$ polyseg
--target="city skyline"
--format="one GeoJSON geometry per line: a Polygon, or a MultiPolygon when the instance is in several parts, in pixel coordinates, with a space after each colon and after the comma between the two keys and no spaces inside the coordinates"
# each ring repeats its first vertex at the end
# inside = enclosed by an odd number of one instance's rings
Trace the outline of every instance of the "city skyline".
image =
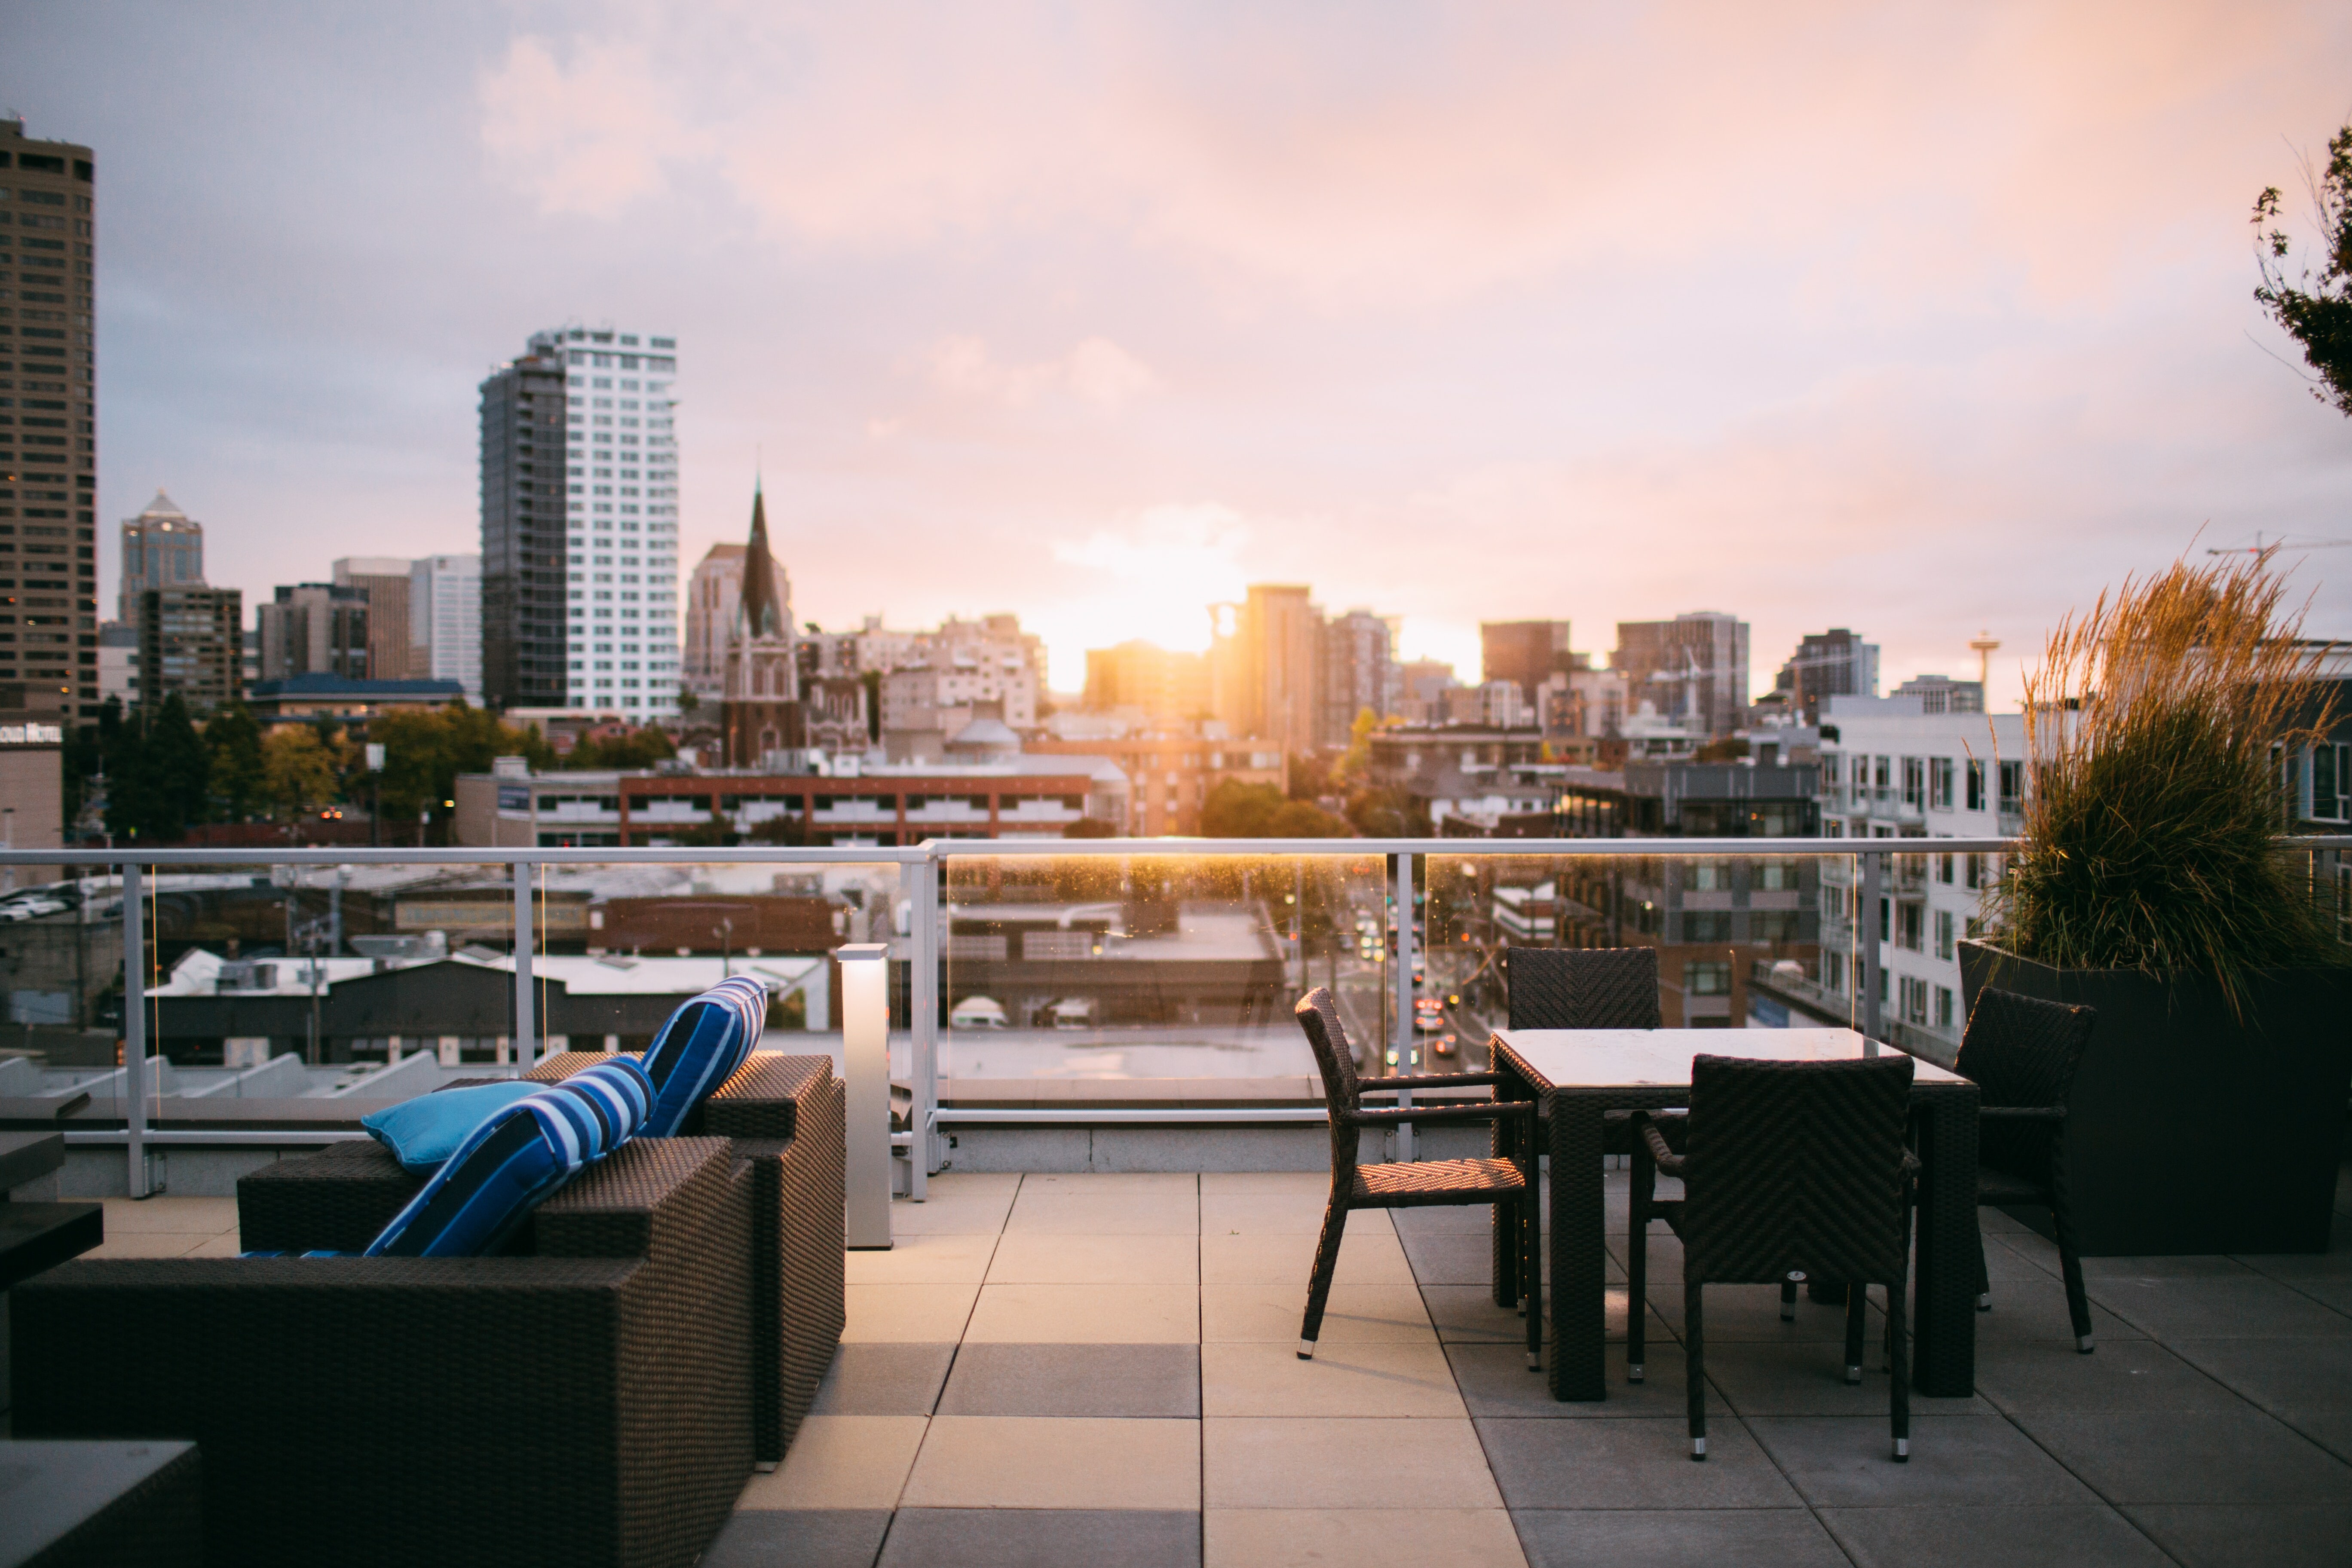
{"type": "MultiPolygon", "coordinates": [[[[807,620],[913,626],[1009,610],[1046,637],[1057,690],[1081,685],[1085,650],[1139,637],[1190,649],[1251,583],[1308,582],[1323,605],[1402,616],[1401,660],[1439,656],[1473,676],[1481,620],[1556,617],[1591,626],[1721,608],[1754,625],[1753,693],[1803,632],[1853,625],[1881,643],[1885,688],[1929,670],[1969,677],[1979,627],[2002,640],[1989,698],[2006,706],[2045,628],[2121,577],[2201,546],[2342,534],[2352,454],[2253,303],[2245,209],[2343,118],[2334,73],[2352,24],[2323,7],[2138,14],[2128,30],[2006,11],[1864,27],[1842,15],[1612,25],[1412,11],[1374,34],[1261,17],[1214,37],[1117,12],[1061,31],[1015,12],[986,37],[861,18],[674,17],[432,11],[393,24],[255,7],[238,24],[135,6],[12,16],[6,55],[47,68],[9,89],[30,132],[100,149],[111,238],[100,256],[100,520],[126,518],[160,486],[209,523],[207,572],[251,599],[395,537],[412,556],[477,551],[473,385],[553,311],[589,307],[703,344],[681,421],[681,566],[738,534],[756,469],[807,620]],[[230,181],[227,145],[270,150],[271,183],[230,181]]],[[[2352,630],[2352,587],[2322,554],[2296,575],[2320,635],[2352,630]]],[[[102,595],[119,577],[112,528],[101,526],[102,595]]]]}

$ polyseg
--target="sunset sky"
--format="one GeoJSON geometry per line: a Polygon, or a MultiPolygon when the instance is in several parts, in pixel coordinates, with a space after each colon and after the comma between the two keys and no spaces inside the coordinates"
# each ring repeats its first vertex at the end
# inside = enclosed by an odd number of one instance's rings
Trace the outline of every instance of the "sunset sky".
{"type": "MultiPolygon", "coordinates": [[[[2063,611],[2192,547],[2352,536],[2352,422],[2311,399],[2298,354],[2255,307],[2248,208],[2266,184],[2299,195],[2301,162],[2352,115],[2352,7],[2337,4],[2069,6],[889,5],[44,5],[0,0],[0,98],[36,134],[93,143],[99,166],[101,593],[113,603],[113,526],[162,486],[206,526],[211,580],[247,589],[323,576],[335,555],[476,550],[476,384],[534,329],[576,320],[679,337],[684,562],[745,530],[756,460],[800,617],[831,626],[1012,610],[1049,639],[1057,686],[1079,682],[1085,648],[1135,636],[1202,647],[1208,605],[1257,581],[1309,582],[1323,605],[1403,616],[1404,651],[1475,666],[1479,619],[1568,616],[1578,647],[1606,655],[1616,621],[1728,608],[1750,621],[1759,690],[1801,632],[1848,625],[1883,644],[1885,678],[1972,671],[1979,627],[1999,637],[1994,698],[2014,700],[2018,662],[2063,611]]],[[[2352,637],[2352,549],[2312,553],[2313,633],[2352,637]]]]}

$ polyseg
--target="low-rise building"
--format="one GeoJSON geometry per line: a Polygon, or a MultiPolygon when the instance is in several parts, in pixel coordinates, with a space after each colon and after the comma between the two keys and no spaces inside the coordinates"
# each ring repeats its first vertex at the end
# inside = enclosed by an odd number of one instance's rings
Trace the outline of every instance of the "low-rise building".
{"type": "Polygon", "coordinates": [[[457,681],[432,679],[388,680],[351,679],[329,674],[308,674],[253,682],[247,700],[257,719],[266,726],[282,722],[306,722],[323,718],[359,723],[388,709],[402,707],[437,707],[463,698],[465,690],[457,681]]]}
{"type": "Polygon", "coordinates": [[[1270,785],[1287,793],[1287,759],[1278,746],[1260,740],[1204,739],[1195,734],[1140,733],[1066,740],[1042,737],[1028,742],[1027,755],[1108,758],[1124,773],[1129,784],[1128,816],[1118,831],[1131,837],[1194,836],[1201,831],[1201,809],[1216,787],[1226,782],[1270,785]]]}

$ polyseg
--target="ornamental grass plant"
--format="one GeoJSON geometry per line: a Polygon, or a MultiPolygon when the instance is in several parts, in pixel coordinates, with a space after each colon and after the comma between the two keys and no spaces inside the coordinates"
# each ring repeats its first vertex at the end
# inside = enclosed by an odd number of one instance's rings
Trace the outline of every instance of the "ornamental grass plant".
{"type": "Polygon", "coordinates": [[[2298,641],[2302,614],[2283,614],[2284,587],[2267,552],[2130,580],[2051,633],[2041,667],[2027,676],[2023,721],[2029,776],[2021,842],[1993,897],[1994,936],[2011,953],[2062,968],[2134,969],[2177,982],[2197,976],[2216,983],[2234,1015],[2243,1017],[2250,978],[2257,970],[2346,963],[2307,867],[2275,842],[2293,816],[2281,763],[2324,733],[2330,720],[2318,679],[2323,648],[2298,641]]]}

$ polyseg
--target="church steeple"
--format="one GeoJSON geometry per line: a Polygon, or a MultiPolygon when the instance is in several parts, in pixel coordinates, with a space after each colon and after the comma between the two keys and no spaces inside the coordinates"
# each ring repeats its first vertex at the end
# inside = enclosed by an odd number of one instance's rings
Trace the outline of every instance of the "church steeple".
{"type": "Polygon", "coordinates": [[[768,539],[762,487],[757,480],[739,606],[738,634],[750,639],[789,636],[789,612],[780,601],[776,589],[776,575],[768,539]]]}

